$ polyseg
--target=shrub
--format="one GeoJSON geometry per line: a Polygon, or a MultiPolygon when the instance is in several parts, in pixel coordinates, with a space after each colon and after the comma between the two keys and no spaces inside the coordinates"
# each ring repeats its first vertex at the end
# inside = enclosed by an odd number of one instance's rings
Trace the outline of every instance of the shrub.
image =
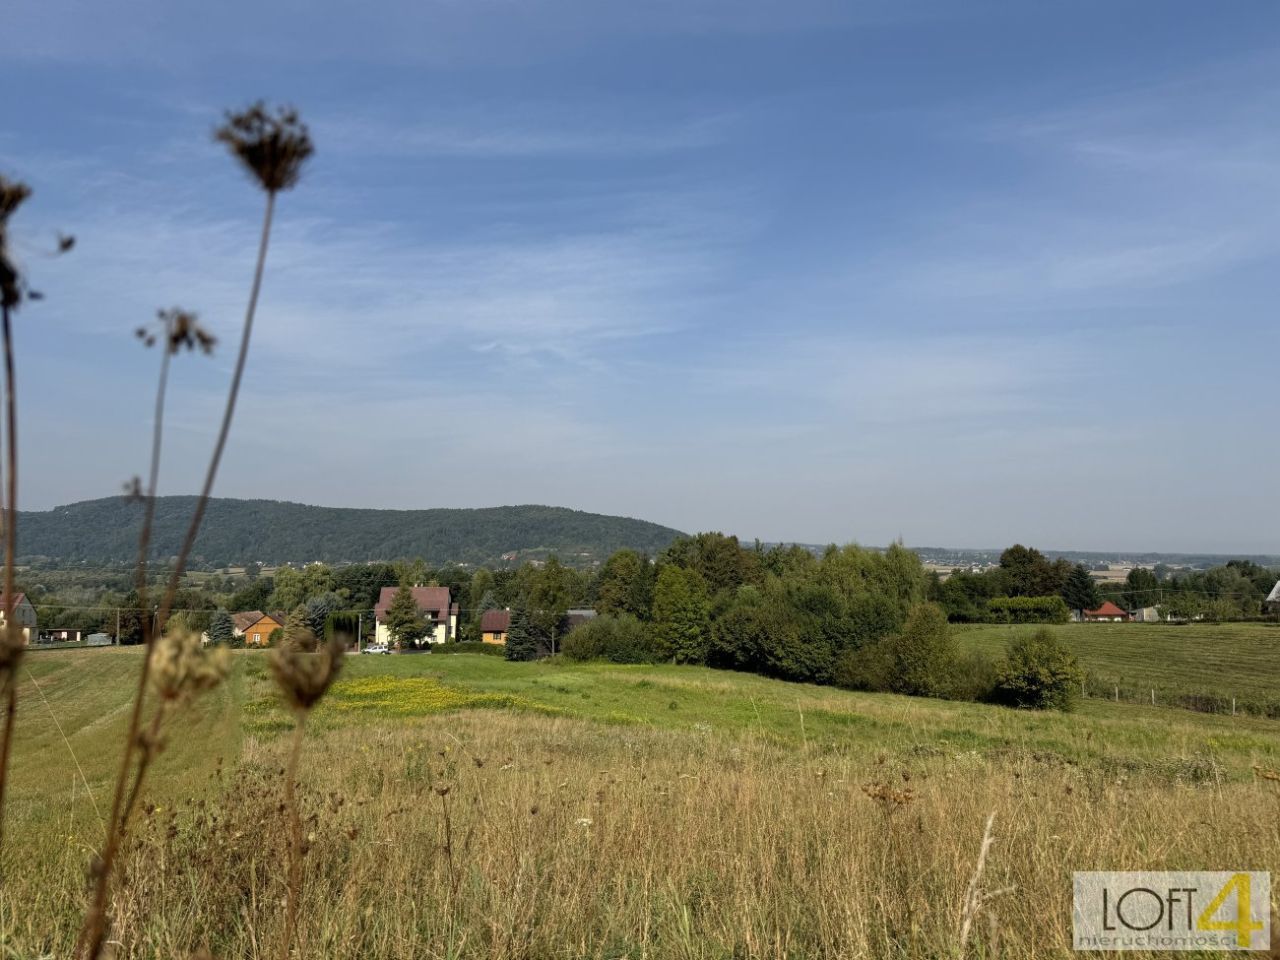
{"type": "Polygon", "coordinates": [[[560,651],[569,659],[578,661],[601,660],[617,663],[653,663],[658,661],[660,652],[649,628],[631,615],[624,614],[617,616],[598,616],[577,626],[564,637],[560,651]]]}
{"type": "Polygon", "coordinates": [[[772,642],[776,613],[764,604],[758,590],[752,587],[741,589],[725,610],[714,620],[708,656],[709,665],[740,670],[763,671],[765,651],[772,642]]]}
{"type": "Polygon", "coordinates": [[[936,604],[924,603],[912,608],[901,631],[883,641],[889,662],[888,689],[892,692],[913,695],[939,697],[946,695],[952,682],[958,658],[945,613],[936,604]]]}
{"type": "Polygon", "coordinates": [[[505,655],[504,644],[494,643],[486,643],[478,641],[458,641],[436,646],[432,652],[452,654],[477,654],[497,656],[501,657],[505,655]]]}
{"type": "Polygon", "coordinates": [[[883,692],[888,690],[892,667],[888,644],[883,641],[846,651],[838,657],[833,672],[833,683],[847,689],[883,692]]]}
{"type": "Polygon", "coordinates": [[[1037,597],[998,597],[990,599],[987,603],[988,611],[992,620],[1007,623],[1067,623],[1070,618],[1070,611],[1060,595],[1037,597]]]}
{"type": "Polygon", "coordinates": [[[998,672],[994,694],[998,701],[1016,707],[1069,710],[1073,707],[1084,676],[1075,657],[1050,630],[1042,628],[1032,635],[1016,638],[1011,644],[998,672]]]}
{"type": "Polygon", "coordinates": [[[744,588],[730,607],[714,624],[708,658],[710,665],[760,673],[786,680],[825,683],[830,682],[835,660],[832,646],[821,630],[821,621],[814,616],[801,614],[779,598],[744,588]]]}
{"type": "Polygon", "coordinates": [[[964,701],[987,702],[993,700],[1001,664],[983,650],[971,650],[958,655],[953,671],[947,694],[949,699],[964,701]]]}

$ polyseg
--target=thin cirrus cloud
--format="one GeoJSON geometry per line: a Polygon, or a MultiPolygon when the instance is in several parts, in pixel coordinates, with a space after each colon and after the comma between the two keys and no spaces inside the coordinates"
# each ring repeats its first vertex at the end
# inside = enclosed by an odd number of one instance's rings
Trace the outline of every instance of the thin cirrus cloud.
{"type": "Polygon", "coordinates": [[[772,538],[991,544],[1015,539],[1059,547],[1259,543],[1266,485],[1244,483],[1279,466],[1255,432],[1272,390],[1275,219],[1277,78],[1262,14],[1207,13],[1188,27],[1157,3],[1041,5],[693,0],[686,4],[318,2],[305,10],[258,5],[249,31],[240,0],[179,16],[171,4],[139,0],[130,18],[67,0],[20,1],[5,23],[18,53],[0,68],[5,85],[42,78],[0,137],[0,164],[31,173],[39,192],[20,222],[34,277],[50,297],[21,328],[31,467],[48,481],[24,489],[43,506],[103,491],[82,464],[100,465],[112,489],[144,456],[146,392],[155,369],[129,332],[161,305],[194,307],[223,340],[217,358],[182,361],[176,378],[166,490],[191,490],[223,391],[252,261],[261,199],[208,140],[223,103],[263,94],[299,102],[320,147],[301,188],[282,199],[246,387],[221,492],[367,506],[473,505],[538,500],[772,538]],[[73,257],[40,259],[58,227],[79,236],[73,257]]]}
{"type": "Polygon", "coordinates": [[[515,111],[469,110],[466,118],[449,116],[408,120],[336,119],[321,116],[313,125],[330,149],[349,154],[410,157],[503,158],[618,155],[635,156],[659,155],[712,147],[722,143],[734,119],[730,113],[708,115],[685,120],[622,124],[616,117],[575,116],[573,111],[541,104],[528,104],[515,111]]]}

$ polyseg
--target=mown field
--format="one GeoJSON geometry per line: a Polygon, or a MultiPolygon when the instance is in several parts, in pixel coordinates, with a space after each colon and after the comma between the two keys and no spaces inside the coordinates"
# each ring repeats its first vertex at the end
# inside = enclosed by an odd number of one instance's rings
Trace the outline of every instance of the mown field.
{"type": "MultiPolygon", "coordinates": [[[[348,657],[343,678],[314,716],[302,765],[309,852],[297,957],[424,958],[542,958],[957,957],[965,894],[988,816],[994,812],[996,841],[979,885],[993,896],[975,922],[967,955],[1039,958],[1069,956],[1071,871],[1078,869],[1280,869],[1280,747],[1280,722],[1088,700],[1074,716],[1033,714],[977,705],[851,693],[695,668],[511,663],[487,656],[348,657]]],[[[261,653],[240,653],[231,680],[172,729],[130,844],[114,910],[116,954],[122,957],[279,957],[286,842],[279,798],[288,715],[276,705],[261,653]]],[[[111,649],[36,653],[26,660],[0,900],[1,956],[66,957],[78,918],[85,866],[98,840],[139,651],[111,649]]]]}
{"type": "MultiPolygon", "coordinates": [[[[1238,709],[1280,717],[1280,626],[1262,623],[1214,624],[1096,624],[1064,624],[1052,628],[1078,656],[1087,673],[1087,689],[1090,696],[1112,697],[1118,686],[1121,699],[1149,701],[1154,689],[1157,702],[1230,713],[1231,698],[1236,698],[1238,709]]],[[[967,625],[956,628],[960,643],[1000,656],[1013,636],[1035,631],[1035,626],[967,625]]]]}

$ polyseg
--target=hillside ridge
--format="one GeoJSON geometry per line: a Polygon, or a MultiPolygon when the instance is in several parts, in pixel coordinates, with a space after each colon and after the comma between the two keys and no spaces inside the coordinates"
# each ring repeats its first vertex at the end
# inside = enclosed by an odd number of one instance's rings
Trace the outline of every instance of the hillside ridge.
{"type": "MultiPolygon", "coordinates": [[[[322,561],[332,563],[421,558],[433,563],[496,563],[504,554],[517,553],[521,560],[552,553],[581,562],[603,559],[624,546],[654,554],[682,534],[678,530],[642,520],[552,506],[530,504],[472,508],[426,508],[417,510],[318,506],[280,500],[213,498],[209,503],[192,559],[196,565],[217,567],[256,562],[268,564],[322,561]]],[[[19,558],[28,561],[40,559],[110,565],[134,562],[143,510],[141,502],[114,497],[65,504],[45,511],[19,512],[19,558]]],[[[157,497],[152,556],[163,559],[177,552],[196,499],[192,494],[157,497]]]]}

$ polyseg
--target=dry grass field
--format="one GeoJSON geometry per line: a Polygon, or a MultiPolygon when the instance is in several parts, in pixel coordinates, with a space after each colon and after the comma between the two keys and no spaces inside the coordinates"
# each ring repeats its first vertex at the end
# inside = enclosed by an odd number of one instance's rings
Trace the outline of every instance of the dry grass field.
{"type": "MultiPolygon", "coordinates": [[[[995,813],[995,843],[979,885],[990,897],[965,952],[972,957],[1058,958],[1070,954],[1070,872],[1080,868],[1280,868],[1280,783],[1265,776],[1280,767],[1280,722],[1091,701],[1075,716],[1028,714],[993,707],[850,693],[693,668],[511,664],[486,656],[349,657],[344,678],[316,714],[302,763],[308,851],[298,957],[403,958],[656,958],[957,957],[964,900],[988,815],[995,813]]],[[[244,653],[229,684],[173,729],[130,843],[114,912],[113,948],[120,957],[279,957],[286,841],[280,799],[287,715],[274,704],[260,654],[244,653]]],[[[138,651],[105,650],[33,654],[23,689],[9,845],[0,890],[0,956],[66,957],[77,923],[86,863],[101,835],[100,822],[138,651]]]]}

